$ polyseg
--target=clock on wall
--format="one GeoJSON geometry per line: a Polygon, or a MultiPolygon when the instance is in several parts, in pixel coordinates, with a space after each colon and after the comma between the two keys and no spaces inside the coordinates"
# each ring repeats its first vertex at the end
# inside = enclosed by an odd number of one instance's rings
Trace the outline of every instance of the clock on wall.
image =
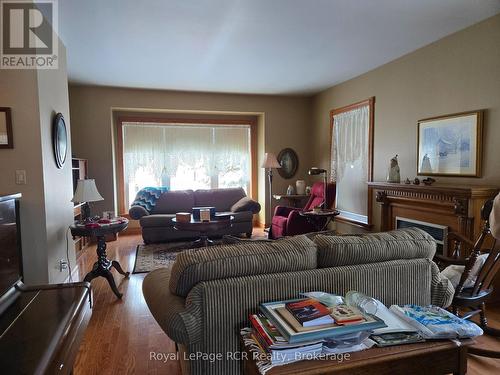
{"type": "Polygon", "coordinates": [[[68,139],[66,126],[64,118],[62,113],[57,113],[53,121],[52,130],[53,148],[56,164],[59,169],[63,167],[66,160],[67,150],[67,145],[68,139]]]}

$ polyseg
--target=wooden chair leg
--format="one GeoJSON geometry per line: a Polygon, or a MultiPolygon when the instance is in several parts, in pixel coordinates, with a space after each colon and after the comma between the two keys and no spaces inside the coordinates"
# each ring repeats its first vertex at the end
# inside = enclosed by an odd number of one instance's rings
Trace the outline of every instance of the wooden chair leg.
{"type": "MultiPolygon", "coordinates": [[[[486,334],[499,337],[500,335],[500,330],[494,328],[488,327],[487,323],[488,324],[486,316],[486,307],[484,301],[480,306],[480,325],[484,332],[486,334]]],[[[473,355],[486,357],[491,358],[500,358],[500,351],[485,349],[477,347],[473,345],[468,348],[468,353],[473,355]]]]}
{"type": "Polygon", "coordinates": [[[487,327],[487,319],[485,313],[485,303],[483,302],[480,307],[480,323],[481,327],[487,327]]]}

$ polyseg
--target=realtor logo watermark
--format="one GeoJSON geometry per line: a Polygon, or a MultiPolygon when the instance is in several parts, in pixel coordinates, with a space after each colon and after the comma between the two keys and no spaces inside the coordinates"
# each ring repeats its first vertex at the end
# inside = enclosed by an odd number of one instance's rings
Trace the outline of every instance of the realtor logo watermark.
{"type": "Polygon", "coordinates": [[[41,0],[37,1],[23,0],[1,0],[1,10],[0,67],[2,69],[58,69],[58,64],[58,13],[57,0],[41,0]]]}

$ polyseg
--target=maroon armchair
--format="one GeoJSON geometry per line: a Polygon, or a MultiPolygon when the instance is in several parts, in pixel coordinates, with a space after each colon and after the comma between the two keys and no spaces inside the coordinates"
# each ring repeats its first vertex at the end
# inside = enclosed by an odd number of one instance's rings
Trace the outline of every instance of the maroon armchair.
{"type": "MultiPolygon", "coordinates": [[[[324,182],[318,182],[313,185],[309,200],[303,209],[284,206],[276,206],[269,235],[269,238],[274,239],[285,236],[289,236],[307,233],[316,231],[316,227],[310,223],[307,219],[299,214],[300,211],[307,211],[312,210],[315,206],[319,206],[323,202],[324,188],[324,182]]],[[[327,208],[331,208],[335,200],[336,192],[336,187],[335,183],[327,183],[327,208]]]]}

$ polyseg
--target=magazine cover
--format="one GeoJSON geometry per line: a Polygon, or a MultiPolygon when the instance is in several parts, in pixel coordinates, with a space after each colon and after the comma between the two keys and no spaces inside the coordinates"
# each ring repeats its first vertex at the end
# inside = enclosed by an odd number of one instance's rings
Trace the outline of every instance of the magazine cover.
{"type": "Polygon", "coordinates": [[[401,318],[414,327],[426,338],[430,339],[453,338],[468,338],[478,336],[483,334],[482,329],[473,322],[460,318],[439,307],[431,305],[427,306],[409,305],[400,306],[394,305],[389,309],[401,318]]]}

